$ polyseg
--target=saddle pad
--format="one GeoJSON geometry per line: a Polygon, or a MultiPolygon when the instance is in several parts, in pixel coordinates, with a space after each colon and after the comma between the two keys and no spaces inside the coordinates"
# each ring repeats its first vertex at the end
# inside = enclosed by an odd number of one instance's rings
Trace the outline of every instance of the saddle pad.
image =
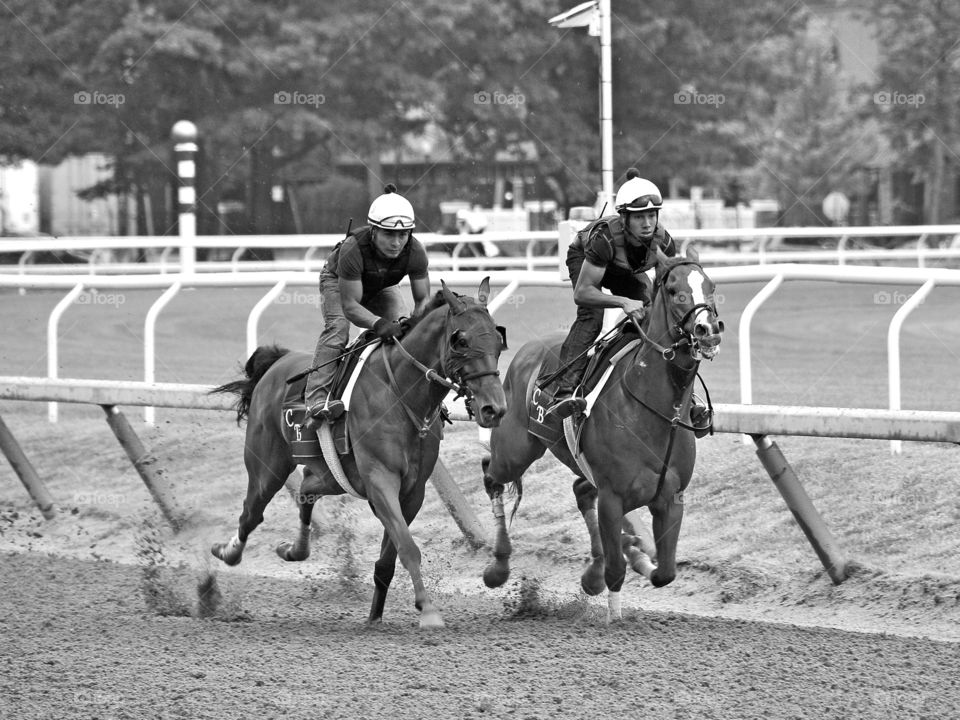
{"type": "MultiPolygon", "coordinates": [[[[283,399],[281,425],[284,437],[290,445],[294,459],[303,459],[322,458],[322,453],[317,433],[302,432],[302,426],[306,418],[304,395],[306,377],[288,385],[283,399]]],[[[361,354],[353,354],[347,366],[351,372],[347,374],[340,374],[337,384],[343,389],[342,394],[345,409],[349,410],[353,389],[364,362],[380,343],[368,346],[361,354]]],[[[344,455],[351,451],[345,414],[331,426],[334,443],[339,454],[344,455]]]]}
{"type": "MultiPolygon", "coordinates": [[[[563,432],[561,422],[556,416],[547,420],[546,411],[553,402],[554,397],[552,384],[543,389],[536,388],[536,383],[544,363],[540,363],[531,374],[525,396],[528,398],[528,432],[549,445],[559,442],[563,432]]],[[[556,356],[550,356],[544,362],[556,368],[557,363],[556,356]]]]}
{"type": "Polygon", "coordinates": [[[282,410],[281,428],[285,439],[291,447],[291,452],[294,459],[302,459],[321,458],[322,454],[319,440],[315,432],[303,432],[302,426],[305,419],[306,411],[302,400],[288,404],[285,400],[282,410]]]}

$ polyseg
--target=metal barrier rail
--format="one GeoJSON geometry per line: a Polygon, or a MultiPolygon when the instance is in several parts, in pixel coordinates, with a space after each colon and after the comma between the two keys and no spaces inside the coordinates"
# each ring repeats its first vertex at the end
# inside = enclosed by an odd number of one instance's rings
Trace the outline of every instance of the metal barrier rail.
{"type": "MultiPolygon", "coordinates": [[[[892,439],[960,444],[960,412],[893,411],[841,408],[734,405],[717,404],[714,428],[716,432],[749,434],[756,445],[759,458],[835,585],[847,579],[847,560],[786,459],[770,435],[892,439]]],[[[167,519],[176,529],[182,516],[159,474],[117,405],[151,405],[184,408],[231,410],[235,404],[227,397],[208,395],[213,386],[14,377],[0,377],[0,398],[25,401],[55,401],[101,405],[107,413],[108,421],[167,519]]],[[[460,490],[439,460],[432,479],[446,506],[470,542],[477,548],[485,542],[482,526],[460,490]]],[[[0,417],[0,445],[41,511],[49,518],[55,515],[52,497],[0,417]]],[[[457,408],[453,414],[455,420],[468,420],[465,411],[457,408]]]]}

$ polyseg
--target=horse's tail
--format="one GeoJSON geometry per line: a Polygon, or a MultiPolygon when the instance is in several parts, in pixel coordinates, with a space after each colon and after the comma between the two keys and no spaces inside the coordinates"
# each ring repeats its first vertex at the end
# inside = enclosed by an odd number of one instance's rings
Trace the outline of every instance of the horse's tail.
{"type": "Polygon", "coordinates": [[[261,378],[274,363],[290,351],[287,349],[274,344],[267,346],[259,346],[248,359],[243,369],[246,377],[242,379],[226,383],[211,390],[209,394],[233,394],[239,396],[236,403],[237,421],[238,426],[248,415],[254,389],[261,378]]]}

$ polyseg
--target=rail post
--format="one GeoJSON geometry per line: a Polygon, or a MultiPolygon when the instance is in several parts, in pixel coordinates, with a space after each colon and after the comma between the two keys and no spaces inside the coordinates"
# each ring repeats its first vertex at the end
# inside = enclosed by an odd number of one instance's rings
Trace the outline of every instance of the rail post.
{"type": "Polygon", "coordinates": [[[24,485],[45,519],[50,520],[56,517],[56,511],[52,497],[15,438],[0,416],[0,448],[6,457],[24,485]]]}
{"type": "Polygon", "coordinates": [[[148,453],[124,414],[114,405],[101,405],[109,425],[160,509],[164,517],[176,532],[180,530],[183,524],[183,520],[159,470],[154,468],[156,458],[148,453]]]}
{"type": "Polygon", "coordinates": [[[813,504],[779,447],[765,435],[751,435],[757,447],[757,455],[822,563],[834,584],[840,585],[847,577],[847,563],[834,537],[813,504]]]}
{"type": "Polygon", "coordinates": [[[196,219],[195,215],[196,197],[195,185],[196,171],[195,157],[198,150],[196,125],[188,120],[180,120],[174,124],[170,135],[174,143],[178,180],[178,224],[181,241],[180,254],[180,273],[195,273],[196,251],[194,243],[196,236],[196,219]]]}
{"type": "Polygon", "coordinates": [[[443,503],[465,537],[474,549],[482,548],[485,544],[485,539],[486,532],[463,493],[452,477],[442,461],[438,459],[430,477],[443,503]]]}

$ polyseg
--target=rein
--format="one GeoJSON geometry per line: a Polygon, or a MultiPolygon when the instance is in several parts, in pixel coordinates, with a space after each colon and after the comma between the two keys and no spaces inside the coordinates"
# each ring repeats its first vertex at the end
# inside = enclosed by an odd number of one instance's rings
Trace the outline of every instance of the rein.
{"type": "MultiPolygon", "coordinates": [[[[444,328],[445,341],[441,352],[440,365],[442,375],[416,358],[398,341],[393,344],[404,358],[422,372],[427,381],[455,391],[456,398],[465,397],[465,403],[469,415],[473,415],[471,404],[473,395],[466,383],[471,380],[487,376],[499,377],[499,370],[488,370],[463,375],[462,365],[472,356],[480,357],[484,354],[478,350],[472,353],[456,351],[450,348],[448,327],[451,310],[448,310],[444,328]],[[445,369],[444,350],[457,361],[453,379],[449,378],[450,373],[445,369]]],[[[408,416],[416,427],[421,438],[425,437],[434,421],[441,412],[440,405],[430,417],[425,417],[422,423],[407,404],[402,401],[402,393],[396,381],[389,359],[385,353],[384,362],[391,386],[408,416]]]]}

